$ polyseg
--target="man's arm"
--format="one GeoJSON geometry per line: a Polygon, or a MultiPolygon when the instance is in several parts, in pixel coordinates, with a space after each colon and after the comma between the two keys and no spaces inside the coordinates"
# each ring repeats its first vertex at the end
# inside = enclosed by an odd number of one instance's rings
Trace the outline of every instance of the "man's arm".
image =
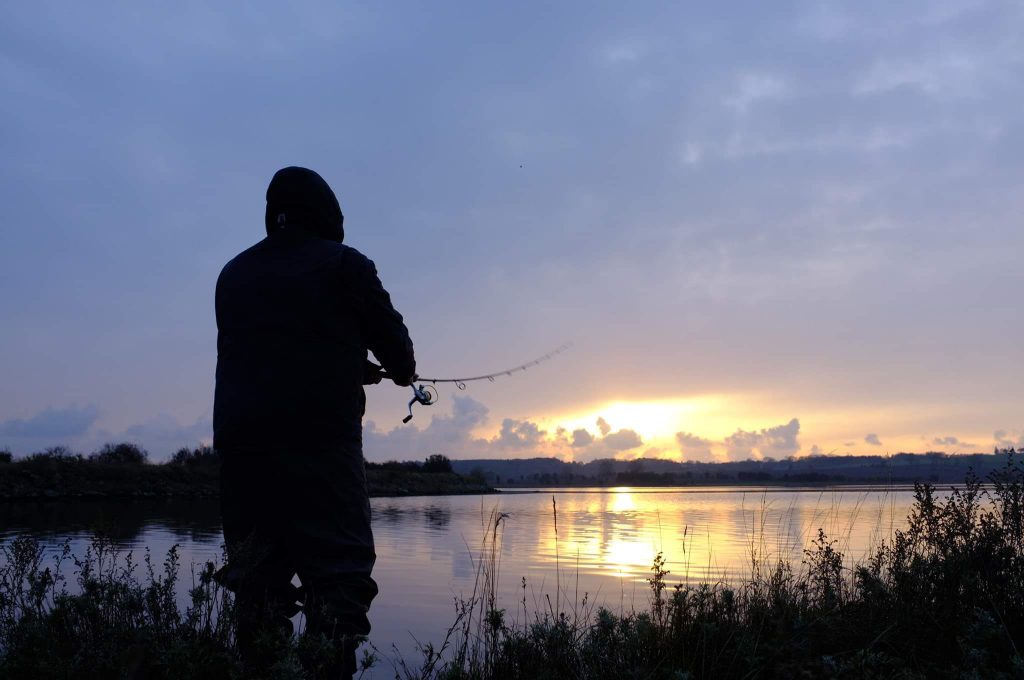
{"type": "Polygon", "coordinates": [[[373,262],[365,258],[361,273],[361,286],[363,290],[361,312],[368,347],[380,362],[390,378],[398,385],[407,386],[413,381],[416,369],[413,345],[401,315],[393,306],[389,295],[382,285],[373,262]]]}

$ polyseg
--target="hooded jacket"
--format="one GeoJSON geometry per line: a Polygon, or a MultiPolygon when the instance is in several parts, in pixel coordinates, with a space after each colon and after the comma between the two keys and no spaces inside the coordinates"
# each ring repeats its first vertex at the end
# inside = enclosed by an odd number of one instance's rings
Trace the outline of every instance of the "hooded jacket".
{"type": "Polygon", "coordinates": [[[365,406],[363,377],[369,349],[397,383],[409,383],[416,371],[413,347],[401,315],[395,310],[371,260],[343,243],[343,217],[333,192],[317,173],[301,168],[286,168],[276,174],[267,191],[266,238],[229,261],[219,276],[216,290],[217,346],[218,352],[213,424],[215,449],[227,452],[266,452],[297,448],[326,451],[361,447],[361,421],[365,406]]]}

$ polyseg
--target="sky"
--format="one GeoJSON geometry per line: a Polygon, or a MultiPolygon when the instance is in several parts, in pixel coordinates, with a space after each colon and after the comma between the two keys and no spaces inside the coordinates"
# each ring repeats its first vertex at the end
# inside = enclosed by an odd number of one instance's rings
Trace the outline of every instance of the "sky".
{"type": "Polygon", "coordinates": [[[135,440],[160,461],[180,446],[209,441],[216,356],[212,290],[222,264],[263,237],[264,191],[275,170],[290,164],[314,168],[333,186],[346,216],[346,241],[372,258],[412,334],[422,375],[473,375],[523,363],[569,341],[572,349],[526,372],[458,389],[441,385],[439,401],[402,426],[409,390],[387,384],[369,389],[363,444],[368,459],[556,456],[574,460],[640,456],[703,460],[933,450],[951,453],[1024,445],[1021,187],[1024,175],[1024,6],[1012,1],[601,3],[249,3],[229,9],[204,3],[6,3],[0,11],[0,324],[0,446],[21,454],[63,444],[86,453],[106,441],[135,440]]]}

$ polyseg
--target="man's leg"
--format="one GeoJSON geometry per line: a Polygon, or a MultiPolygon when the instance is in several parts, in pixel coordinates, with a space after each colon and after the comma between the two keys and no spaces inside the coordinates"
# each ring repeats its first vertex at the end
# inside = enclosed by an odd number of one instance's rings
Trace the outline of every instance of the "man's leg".
{"type": "Polygon", "coordinates": [[[306,588],[306,600],[303,608],[306,616],[305,635],[330,641],[335,645],[335,652],[327,663],[323,677],[336,678],[351,678],[357,669],[356,651],[360,643],[370,633],[370,624],[367,615],[371,601],[378,592],[377,586],[369,574],[336,575],[329,581],[316,581],[307,573],[304,583],[312,583],[306,588]]]}
{"type": "Polygon", "coordinates": [[[291,562],[272,558],[265,561],[244,575],[234,587],[236,614],[236,643],[243,663],[248,673],[263,674],[286,654],[293,631],[291,618],[300,611],[297,588],[290,582],[295,572],[291,562]]]}
{"type": "Polygon", "coordinates": [[[288,553],[286,535],[288,494],[281,493],[278,460],[270,456],[223,456],[221,478],[221,508],[228,562],[217,574],[218,581],[235,594],[237,648],[249,673],[263,673],[285,653],[293,628],[290,620],[299,610],[297,589],[290,583],[296,571],[294,562],[288,553]]]}
{"type": "Polygon", "coordinates": [[[360,640],[371,632],[367,615],[371,602],[379,590],[371,576],[375,555],[361,451],[357,450],[302,459],[308,467],[304,476],[308,481],[305,510],[300,521],[294,548],[299,577],[305,591],[306,635],[326,637],[337,645],[338,655],[328,677],[350,677],[356,669],[356,649],[360,640]]]}

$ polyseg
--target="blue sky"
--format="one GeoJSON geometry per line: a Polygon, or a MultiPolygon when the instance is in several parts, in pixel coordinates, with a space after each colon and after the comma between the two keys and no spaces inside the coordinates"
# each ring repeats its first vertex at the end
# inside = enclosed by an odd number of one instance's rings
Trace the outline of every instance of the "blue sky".
{"type": "Polygon", "coordinates": [[[0,108],[2,231],[0,254],[0,443],[20,454],[63,442],[84,451],[108,439],[136,439],[159,460],[179,445],[208,438],[215,359],[213,285],[222,264],[261,237],[264,187],[277,167],[294,164],[315,168],[333,185],[346,215],[347,241],[372,257],[412,331],[422,373],[476,373],[520,363],[572,339],[572,351],[528,373],[454,394],[399,428],[407,393],[396,387],[374,388],[369,397],[366,449],[369,457],[557,455],[582,459],[611,455],[710,458],[908,450],[987,450],[998,443],[1024,443],[1021,390],[1022,191],[1024,147],[1024,10],[1017,2],[927,2],[619,3],[518,3],[504,7],[465,3],[252,3],[231,11],[197,3],[14,3],[0,10],[0,108]]]}

